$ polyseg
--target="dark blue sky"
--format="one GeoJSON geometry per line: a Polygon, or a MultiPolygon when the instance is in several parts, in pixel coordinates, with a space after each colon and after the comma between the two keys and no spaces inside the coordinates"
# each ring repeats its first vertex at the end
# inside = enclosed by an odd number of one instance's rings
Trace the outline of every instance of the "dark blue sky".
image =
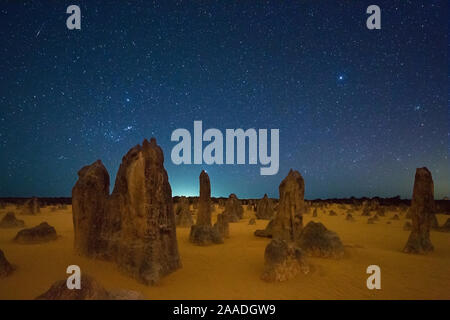
{"type": "Polygon", "coordinates": [[[376,1],[382,12],[382,30],[369,31],[366,27],[366,9],[373,1],[92,1],[3,1],[0,7],[0,196],[68,196],[82,166],[101,158],[113,181],[122,157],[130,148],[155,135],[165,154],[165,163],[174,195],[197,195],[199,171],[206,169],[210,175],[213,196],[225,196],[233,192],[242,197],[278,196],[278,185],[291,168],[299,170],[306,180],[306,198],[364,196],[411,196],[415,167],[427,166],[433,174],[436,199],[450,194],[448,70],[448,1],[376,1]],[[280,128],[280,170],[276,176],[259,176],[260,165],[173,165],[170,159],[172,130],[185,127],[192,132],[194,120],[203,120],[203,128],[257,128],[280,128]],[[77,3],[82,11],[81,31],[69,31],[66,27],[66,7],[77,3]]]}

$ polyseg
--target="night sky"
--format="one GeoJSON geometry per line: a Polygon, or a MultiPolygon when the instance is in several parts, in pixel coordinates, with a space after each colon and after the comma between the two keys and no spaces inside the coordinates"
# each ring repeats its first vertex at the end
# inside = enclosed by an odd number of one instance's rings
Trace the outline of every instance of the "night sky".
{"type": "Polygon", "coordinates": [[[110,173],[112,184],[123,155],[133,146],[154,135],[165,153],[165,164],[174,195],[198,195],[198,174],[205,168],[210,176],[213,196],[262,197],[264,193],[277,198],[279,184],[291,168],[298,170],[305,178],[307,198],[394,196],[411,197],[416,167],[428,166],[433,175],[437,200],[450,194],[448,68],[448,1],[343,1],[235,1],[231,0],[211,1],[3,1],[0,9],[0,196],[69,196],[81,167],[101,158],[110,173]],[[193,133],[193,120],[203,120],[203,129],[252,128],[280,129],[280,170],[276,176],[260,176],[260,165],[173,165],[170,154],[175,142],[170,141],[172,130],[184,127],[193,133]],[[82,13],[81,30],[68,30],[66,9],[69,4],[79,4],[82,13]],[[381,6],[381,30],[368,30],[366,9],[371,3],[381,6]]]}

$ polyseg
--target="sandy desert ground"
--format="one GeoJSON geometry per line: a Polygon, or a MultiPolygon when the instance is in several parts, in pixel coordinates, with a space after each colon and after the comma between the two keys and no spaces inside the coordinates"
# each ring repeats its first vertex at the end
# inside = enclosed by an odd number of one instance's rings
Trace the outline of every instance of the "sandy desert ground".
{"type": "MultiPolygon", "coordinates": [[[[73,231],[71,207],[51,213],[50,207],[41,209],[41,213],[35,216],[21,215],[11,205],[0,211],[0,220],[8,210],[16,212],[17,218],[24,220],[28,228],[45,221],[56,228],[59,239],[49,243],[28,245],[12,243],[13,239],[19,229],[0,229],[0,246],[9,261],[18,267],[13,275],[0,280],[0,299],[33,299],[48,289],[54,281],[67,278],[65,271],[68,265],[79,265],[82,271],[93,276],[108,289],[126,289],[140,291],[147,299],[450,299],[450,233],[432,232],[431,239],[435,247],[435,252],[429,255],[410,255],[401,252],[411,232],[402,230],[406,219],[402,214],[399,221],[390,221],[394,213],[390,211],[375,224],[367,224],[367,217],[360,216],[360,211],[353,215],[357,222],[345,221],[346,210],[337,205],[327,208],[326,213],[318,208],[318,218],[313,218],[311,214],[304,216],[304,225],[312,219],[324,223],[326,227],[338,233],[346,248],[347,256],[339,260],[316,258],[308,258],[314,268],[313,272],[282,283],[266,283],[260,279],[264,264],[264,250],[270,239],[254,237],[253,232],[266,226],[268,220],[257,220],[256,225],[248,225],[249,218],[255,213],[245,208],[245,218],[239,222],[230,224],[230,237],[224,244],[201,247],[188,242],[189,228],[177,228],[178,244],[183,267],[165,278],[156,286],[146,286],[120,273],[114,263],[84,258],[73,254],[73,231]],[[373,264],[380,265],[382,290],[368,290],[366,286],[366,267],[373,264]],[[327,214],[331,208],[339,214],[331,217],[327,214]]],[[[448,216],[436,215],[440,224],[444,223],[448,216]]],[[[221,211],[216,209],[214,216],[221,211]]]]}

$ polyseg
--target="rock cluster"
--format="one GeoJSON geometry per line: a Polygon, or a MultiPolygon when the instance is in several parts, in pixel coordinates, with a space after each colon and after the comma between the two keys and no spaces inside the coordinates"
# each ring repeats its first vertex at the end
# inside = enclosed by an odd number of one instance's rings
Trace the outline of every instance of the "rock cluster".
{"type": "Polygon", "coordinates": [[[265,229],[255,231],[253,235],[260,237],[278,238],[290,241],[294,241],[299,234],[302,227],[303,219],[303,214],[305,210],[304,197],[304,180],[298,171],[294,171],[291,169],[287,177],[282,182],[279,187],[279,192],[280,198],[277,210],[273,219],[269,221],[265,229]]]}
{"type": "Polygon", "coordinates": [[[290,279],[300,272],[309,273],[309,267],[300,248],[297,243],[299,237],[302,230],[303,216],[305,210],[304,195],[305,188],[303,179],[299,172],[291,169],[288,175],[281,183],[279,187],[279,202],[277,212],[275,216],[268,224],[265,230],[257,230],[254,235],[261,236],[271,236],[272,240],[267,246],[265,252],[265,264],[262,279],[268,281],[284,281],[290,279]]]}
{"type": "Polygon", "coordinates": [[[155,284],[164,276],[181,267],[176,236],[175,216],[173,210],[172,193],[167,173],[164,167],[164,157],[161,149],[153,137],[150,141],[144,140],[143,144],[133,147],[123,158],[117,174],[113,192],[109,196],[109,174],[100,160],[82,168],[78,173],[79,177],[72,191],[72,206],[75,237],[74,246],[77,253],[90,257],[98,257],[116,262],[121,270],[144,284],[155,284]]]}
{"type": "Polygon", "coordinates": [[[361,215],[364,216],[370,216],[370,212],[371,212],[370,208],[367,206],[363,206],[363,210],[361,215]]]}
{"type": "Polygon", "coordinates": [[[39,213],[40,213],[40,208],[38,199],[35,197],[32,198],[27,200],[23,206],[21,212],[19,213],[26,215],[35,215],[39,213]]]}
{"type": "Polygon", "coordinates": [[[403,251],[406,253],[426,253],[434,250],[430,238],[431,216],[434,215],[435,206],[434,201],[434,185],[431,173],[427,168],[423,167],[424,168],[417,168],[416,171],[412,198],[410,210],[412,221],[412,229],[406,245],[403,251]]]}
{"type": "Polygon", "coordinates": [[[379,206],[376,211],[376,214],[381,217],[385,217],[386,209],[385,207],[381,206],[379,206]]]}

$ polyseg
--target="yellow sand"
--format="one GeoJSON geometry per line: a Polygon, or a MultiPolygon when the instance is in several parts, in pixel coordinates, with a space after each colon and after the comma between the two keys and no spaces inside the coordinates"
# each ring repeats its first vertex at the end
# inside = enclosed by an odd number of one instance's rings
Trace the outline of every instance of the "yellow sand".
{"type": "MultiPolygon", "coordinates": [[[[82,271],[92,275],[108,289],[127,289],[140,291],[149,299],[450,299],[450,233],[432,232],[431,237],[436,251],[429,255],[409,255],[401,252],[410,233],[402,229],[405,218],[387,224],[394,213],[389,211],[386,217],[372,225],[367,224],[367,217],[362,217],[358,213],[354,214],[356,222],[345,222],[344,211],[335,204],[332,208],[339,216],[329,216],[320,210],[318,219],[306,214],[304,218],[305,224],[312,219],[324,223],[327,228],[337,232],[346,246],[348,257],[340,260],[313,258],[309,259],[315,270],[311,274],[298,276],[294,279],[281,283],[266,283],[260,279],[264,262],[264,251],[269,239],[255,237],[252,232],[265,227],[268,221],[258,220],[256,225],[248,225],[248,220],[254,214],[246,210],[244,219],[238,223],[230,223],[230,237],[224,244],[201,247],[193,245],[188,241],[189,228],[177,228],[179,250],[184,267],[164,278],[158,286],[148,287],[120,273],[114,263],[78,257],[73,251],[73,232],[71,207],[63,211],[50,212],[50,208],[41,209],[41,214],[34,216],[24,216],[16,214],[17,218],[25,220],[26,226],[31,227],[45,221],[55,227],[60,237],[57,241],[43,244],[28,245],[16,244],[11,241],[19,229],[0,229],[0,246],[9,261],[18,267],[13,275],[0,281],[0,299],[32,299],[47,290],[54,281],[67,278],[65,271],[68,265],[75,264],[80,266],[82,271]],[[373,264],[380,265],[382,290],[368,290],[366,286],[366,268],[373,264]]],[[[0,219],[8,211],[16,211],[12,205],[0,211],[0,219]]],[[[447,217],[438,215],[439,224],[443,223],[447,217]]]]}

